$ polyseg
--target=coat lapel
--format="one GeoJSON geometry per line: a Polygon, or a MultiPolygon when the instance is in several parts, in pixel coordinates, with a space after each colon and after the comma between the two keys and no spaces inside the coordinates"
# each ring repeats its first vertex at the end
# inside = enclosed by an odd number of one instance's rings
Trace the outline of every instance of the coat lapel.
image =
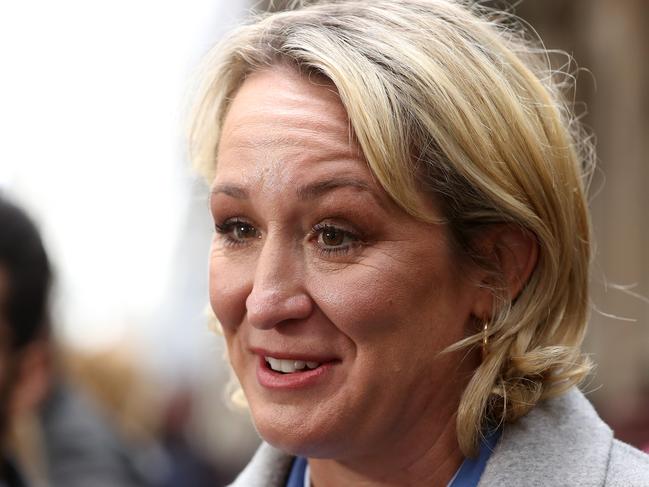
{"type": "Polygon", "coordinates": [[[480,482],[479,487],[560,486],[604,486],[613,437],[612,431],[598,416],[593,407],[580,391],[574,388],[562,396],[539,403],[529,414],[512,424],[505,425],[500,441],[489,460],[480,482]]]}
{"type": "Polygon", "coordinates": [[[252,459],[230,487],[284,487],[294,457],[282,452],[266,443],[262,442],[252,459]]]}

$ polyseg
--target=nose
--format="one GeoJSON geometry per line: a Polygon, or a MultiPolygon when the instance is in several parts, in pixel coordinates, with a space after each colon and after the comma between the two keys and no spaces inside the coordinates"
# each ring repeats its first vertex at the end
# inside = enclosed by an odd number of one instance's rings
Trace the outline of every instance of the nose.
{"type": "Polygon", "coordinates": [[[252,326],[262,329],[269,329],[289,320],[298,320],[307,318],[313,312],[313,301],[304,287],[303,268],[301,264],[301,254],[287,245],[273,239],[268,236],[258,256],[252,289],[246,300],[247,319],[252,326]]]}

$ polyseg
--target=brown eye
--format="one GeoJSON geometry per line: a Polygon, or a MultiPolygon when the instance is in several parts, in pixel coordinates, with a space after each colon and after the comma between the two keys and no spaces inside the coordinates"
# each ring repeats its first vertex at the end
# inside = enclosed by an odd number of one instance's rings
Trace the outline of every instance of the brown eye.
{"type": "Polygon", "coordinates": [[[360,237],[356,232],[326,223],[322,222],[314,226],[310,233],[312,239],[319,254],[324,257],[336,257],[345,255],[362,246],[362,241],[360,237]]]}
{"type": "Polygon", "coordinates": [[[236,245],[248,243],[253,239],[260,238],[260,233],[255,226],[245,221],[237,219],[232,219],[221,224],[215,223],[215,231],[222,236],[226,245],[236,245]]]}
{"type": "Polygon", "coordinates": [[[325,227],[321,233],[322,243],[326,246],[336,247],[342,245],[344,241],[345,237],[345,232],[337,228],[333,227],[325,227]]]}
{"type": "Polygon", "coordinates": [[[257,230],[253,226],[243,222],[236,222],[232,230],[233,235],[236,240],[244,240],[258,237],[257,236],[257,230]]]}

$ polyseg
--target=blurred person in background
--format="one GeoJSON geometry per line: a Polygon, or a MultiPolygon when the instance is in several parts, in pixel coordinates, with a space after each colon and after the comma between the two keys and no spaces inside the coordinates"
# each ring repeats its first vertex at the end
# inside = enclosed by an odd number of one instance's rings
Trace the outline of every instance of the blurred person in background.
{"type": "Polygon", "coordinates": [[[49,390],[49,349],[46,344],[49,332],[47,310],[47,301],[51,280],[51,272],[49,263],[36,229],[23,212],[0,196],[0,432],[2,444],[2,469],[0,477],[7,486],[25,485],[14,459],[16,454],[9,445],[15,424],[19,417],[36,411],[44,400],[49,390]]]}
{"type": "Polygon", "coordinates": [[[82,390],[65,380],[56,360],[49,322],[48,298],[52,280],[51,267],[37,229],[23,211],[0,195],[0,424],[2,439],[2,465],[0,485],[14,486],[27,485],[51,485],[55,487],[138,487],[151,485],[158,476],[155,466],[146,468],[137,460],[143,456],[122,441],[111,421],[82,390]]]}
{"type": "Polygon", "coordinates": [[[192,156],[211,184],[211,207],[215,228],[210,257],[210,302],[223,330],[233,368],[264,444],[236,482],[235,486],[422,485],[482,486],[559,485],[648,485],[649,457],[616,439],[577,387],[592,367],[581,347],[587,323],[590,225],[585,195],[593,154],[545,64],[544,51],[517,34],[506,14],[486,11],[470,2],[353,0],[312,2],[247,23],[215,48],[208,60],[191,133],[192,156]]]}
{"type": "Polygon", "coordinates": [[[225,477],[222,471],[214,465],[211,458],[194,443],[191,433],[191,427],[194,411],[195,392],[190,384],[183,386],[164,384],[162,394],[157,388],[160,384],[152,383],[140,367],[137,352],[127,343],[119,342],[104,351],[66,354],[66,370],[76,383],[82,385],[108,414],[127,444],[139,446],[134,452],[139,460],[135,462],[144,469],[156,487],[173,487],[185,485],[196,487],[210,487],[225,485],[225,477]]]}

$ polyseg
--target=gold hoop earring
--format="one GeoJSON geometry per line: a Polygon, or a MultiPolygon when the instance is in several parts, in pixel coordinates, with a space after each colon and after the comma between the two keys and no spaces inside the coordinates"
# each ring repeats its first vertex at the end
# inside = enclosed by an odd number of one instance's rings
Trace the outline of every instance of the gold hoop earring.
{"type": "Polygon", "coordinates": [[[488,333],[489,321],[485,321],[484,323],[482,333],[483,331],[482,338],[482,360],[484,361],[486,358],[488,354],[488,333]]]}

